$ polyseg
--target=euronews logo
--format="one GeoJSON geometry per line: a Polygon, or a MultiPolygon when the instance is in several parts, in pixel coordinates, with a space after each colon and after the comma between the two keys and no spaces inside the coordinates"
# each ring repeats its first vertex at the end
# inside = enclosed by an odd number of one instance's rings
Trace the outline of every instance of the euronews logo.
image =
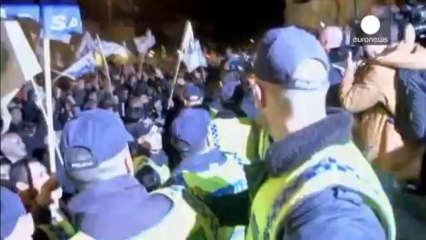
{"type": "Polygon", "coordinates": [[[373,15],[366,15],[361,21],[359,27],[361,31],[355,31],[351,39],[353,45],[386,45],[391,42],[390,35],[391,31],[390,22],[386,20],[381,20],[373,15]]]}

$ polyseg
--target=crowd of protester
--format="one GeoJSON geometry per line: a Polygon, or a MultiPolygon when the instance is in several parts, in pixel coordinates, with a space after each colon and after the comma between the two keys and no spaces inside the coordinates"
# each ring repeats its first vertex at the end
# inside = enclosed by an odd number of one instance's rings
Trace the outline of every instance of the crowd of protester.
{"type": "MultiPolygon", "coordinates": [[[[173,72],[148,64],[133,72],[124,71],[125,66],[110,65],[110,82],[101,70],[76,80],[61,78],[54,83],[54,126],[61,154],[57,156],[57,173],[51,175],[47,150],[47,138],[47,128],[35,91],[30,84],[25,85],[9,105],[12,121],[1,141],[1,239],[95,239],[103,240],[138,239],[307,239],[394,239],[394,220],[385,195],[380,193],[375,201],[383,206],[375,208],[363,201],[362,194],[344,184],[331,190],[318,190],[322,193],[292,209],[290,221],[284,225],[274,218],[290,215],[279,210],[271,216],[273,223],[256,219],[277,207],[268,199],[258,199],[258,195],[281,188],[270,183],[301,158],[327,147],[328,141],[343,147],[352,134],[358,150],[348,146],[346,162],[368,161],[377,168],[395,175],[403,191],[425,195],[425,142],[403,138],[395,124],[397,99],[396,86],[399,69],[426,70],[426,49],[415,43],[409,26],[402,41],[394,46],[364,45],[365,58],[354,60],[350,54],[346,59],[329,62],[328,55],[342,44],[343,33],[339,27],[326,27],[319,32],[317,40],[308,32],[292,27],[269,31],[260,42],[256,54],[238,54],[230,51],[221,58],[221,64],[198,69],[192,73],[181,71],[175,85],[172,84],[173,72]],[[321,105],[337,113],[333,121],[327,122],[320,117],[321,105]],[[274,127],[288,108],[292,110],[288,126],[274,127]],[[327,82],[314,82],[324,74],[325,69],[327,82]],[[303,58],[319,60],[305,63],[303,58]],[[280,93],[281,86],[291,90],[280,93]],[[292,100],[280,102],[281,97],[292,100]]],[[[339,155],[339,150],[331,150],[330,156],[339,155]]],[[[37,77],[38,84],[43,85],[43,77],[37,77]]],[[[370,173],[368,168],[361,177],[370,173]]],[[[282,201],[278,207],[287,206],[282,201]]]]}

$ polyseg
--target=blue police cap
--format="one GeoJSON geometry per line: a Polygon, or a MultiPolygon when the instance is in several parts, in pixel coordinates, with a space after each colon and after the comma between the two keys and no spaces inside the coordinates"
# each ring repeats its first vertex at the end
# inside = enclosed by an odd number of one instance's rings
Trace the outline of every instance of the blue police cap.
{"type": "Polygon", "coordinates": [[[64,166],[66,171],[73,171],[92,168],[96,168],[101,163],[115,156],[122,151],[133,138],[127,130],[119,117],[111,111],[100,109],[96,109],[83,112],[74,119],[70,121],[65,125],[61,138],[61,147],[64,157],[64,166]],[[80,157],[82,148],[90,153],[90,157],[80,157]]]}
{"type": "Polygon", "coordinates": [[[183,98],[188,101],[196,101],[201,99],[204,97],[204,93],[202,89],[199,87],[191,83],[189,83],[185,85],[183,94],[183,98]]]}
{"type": "Polygon", "coordinates": [[[288,89],[305,90],[314,90],[328,88],[328,80],[320,81],[314,81],[295,79],[292,77],[298,67],[304,60],[313,59],[320,61],[328,72],[329,68],[329,63],[327,55],[317,39],[311,34],[306,31],[293,26],[279,28],[273,29],[267,32],[259,43],[257,50],[257,56],[254,65],[254,71],[257,77],[264,81],[267,81],[274,84],[278,84],[282,85],[288,89]]]}
{"type": "Polygon", "coordinates": [[[207,111],[203,109],[199,108],[189,108],[181,111],[177,118],[173,121],[171,130],[172,136],[172,140],[173,144],[179,151],[184,152],[191,152],[198,151],[203,145],[208,134],[208,127],[211,120],[209,115],[207,111]]]}
{"type": "Polygon", "coordinates": [[[12,233],[16,226],[20,217],[26,215],[26,211],[18,195],[14,193],[5,187],[2,186],[0,192],[0,203],[1,207],[0,211],[1,221],[1,232],[0,234],[2,239],[7,237],[12,233]]]}
{"type": "Polygon", "coordinates": [[[235,71],[229,71],[225,73],[222,79],[221,95],[222,99],[227,100],[229,100],[234,94],[236,88],[241,84],[241,80],[242,76],[241,77],[241,72],[235,71]]]}

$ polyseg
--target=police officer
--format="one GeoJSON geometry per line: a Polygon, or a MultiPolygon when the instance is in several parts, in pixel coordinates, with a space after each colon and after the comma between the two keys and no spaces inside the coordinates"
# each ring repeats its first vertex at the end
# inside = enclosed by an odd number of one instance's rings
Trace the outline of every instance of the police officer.
{"type": "Polygon", "coordinates": [[[176,240],[192,239],[192,234],[200,234],[197,229],[201,230],[202,235],[208,239],[215,239],[217,225],[204,208],[200,208],[201,204],[186,196],[184,191],[177,187],[171,187],[148,194],[145,188],[133,177],[134,171],[133,164],[128,147],[128,142],[133,140],[120,119],[110,111],[99,109],[84,112],[66,124],[61,137],[61,150],[63,154],[65,171],[79,192],[68,202],[68,209],[76,227],[79,231],[72,239],[102,239],[106,240],[127,239],[145,239],[149,240],[168,239],[172,236],[176,240]]]}
{"type": "Polygon", "coordinates": [[[326,55],[319,42],[310,33],[292,26],[269,30],[259,44],[254,70],[257,78],[254,87],[256,105],[260,112],[262,124],[275,141],[269,148],[264,163],[267,170],[267,178],[259,188],[252,204],[250,222],[246,240],[260,239],[264,240],[275,239],[395,239],[395,222],[392,208],[372,168],[352,142],[351,136],[352,122],[351,115],[339,109],[327,112],[325,106],[326,96],[329,84],[328,79],[329,62],[326,55]]]}
{"type": "Polygon", "coordinates": [[[229,152],[222,152],[210,145],[208,138],[208,128],[211,120],[206,110],[202,109],[184,109],[172,123],[172,142],[181,155],[182,161],[178,167],[173,173],[173,177],[179,177],[183,184],[189,187],[194,186],[193,190],[202,196],[208,194],[219,196],[227,194],[235,194],[247,189],[247,184],[242,166],[249,163],[248,161],[238,157],[237,155],[229,152]],[[222,179],[218,181],[214,180],[218,177],[222,179]]]}
{"type": "Polygon", "coordinates": [[[203,103],[204,97],[204,91],[198,86],[192,83],[186,83],[184,87],[182,98],[183,98],[184,105],[186,108],[197,107],[201,107],[203,103]]]}
{"type": "MultiPolygon", "coordinates": [[[[231,226],[221,229],[221,239],[231,239],[230,236],[237,231],[244,234],[244,228],[233,228],[229,215],[229,208],[233,208],[234,213],[230,215],[238,215],[245,216],[244,194],[248,188],[247,181],[243,166],[249,164],[249,161],[241,158],[236,154],[227,152],[223,152],[210,144],[208,138],[208,130],[210,122],[210,118],[206,110],[200,108],[196,109],[190,108],[182,111],[172,124],[172,142],[181,154],[182,161],[178,167],[173,171],[172,176],[175,183],[185,186],[194,194],[206,201],[224,226],[231,226]],[[239,213],[237,209],[243,209],[239,213]],[[229,202],[223,199],[229,199],[229,202]]],[[[235,220],[235,224],[238,225],[238,220],[235,220]]]]}
{"type": "Polygon", "coordinates": [[[222,79],[221,98],[221,109],[214,115],[212,123],[212,136],[213,142],[217,143],[219,148],[224,151],[235,152],[251,161],[256,161],[260,159],[256,147],[258,144],[259,129],[253,120],[241,109],[240,105],[244,97],[244,92],[241,85],[242,72],[234,70],[226,73],[222,79]],[[238,136],[237,139],[227,137],[229,136],[238,136]]]}

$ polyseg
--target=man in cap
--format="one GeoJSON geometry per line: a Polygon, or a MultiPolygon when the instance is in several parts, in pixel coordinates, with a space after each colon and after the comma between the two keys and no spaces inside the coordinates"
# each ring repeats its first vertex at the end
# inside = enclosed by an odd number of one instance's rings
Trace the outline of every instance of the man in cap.
{"type": "Polygon", "coordinates": [[[204,94],[203,90],[199,87],[192,83],[188,83],[184,86],[183,97],[183,101],[186,108],[195,107],[201,107],[202,104],[204,99],[204,94]]]}
{"type": "Polygon", "coordinates": [[[0,203],[1,207],[0,211],[1,221],[1,231],[0,235],[2,240],[26,240],[33,239],[32,237],[34,230],[34,223],[31,214],[27,214],[23,205],[18,195],[17,195],[5,187],[1,186],[0,193],[0,203]]]}
{"type": "Polygon", "coordinates": [[[274,140],[269,148],[264,161],[266,172],[266,178],[260,186],[252,203],[250,221],[246,239],[250,240],[257,239],[269,240],[276,239],[395,239],[395,223],[392,208],[372,168],[352,142],[351,136],[352,118],[350,114],[339,109],[326,111],[325,101],[329,85],[328,78],[329,63],[326,53],[314,36],[303,30],[292,26],[269,30],[259,43],[254,67],[256,78],[253,88],[256,106],[259,111],[262,124],[274,140]]]}
{"type": "Polygon", "coordinates": [[[245,179],[245,175],[243,171],[243,164],[249,164],[246,160],[236,157],[236,153],[222,152],[210,144],[209,139],[209,125],[211,120],[206,110],[189,108],[183,110],[173,122],[171,127],[172,135],[172,143],[180,153],[183,160],[178,167],[173,173],[173,176],[181,176],[184,184],[188,186],[199,185],[200,183],[201,192],[197,192],[202,195],[210,194],[215,195],[234,194],[245,190],[247,186],[245,179]],[[185,181],[194,175],[201,176],[206,174],[206,176],[198,180],[207,182],[207,185],[213,185],[207,189],[203,189],[203,184],[200,182],[185,181]],[[226,181],[222,183],[213,181],[209,183],[209,179],[214,179],[216,174],[226,181]],[[212,172],[214,164],[216,165],[224,171],[216,171],[212,172]],[[207,175],[212,175],[209,178],[207,175]]]}
{"type": "MultiPolygon", "coordinates": [[[[249,164],[248,160],[240,158],[237,154],[228,152],[223,152],[210,144],[208,136],[210,121],[211,121],[207,111],[199,108],[189,108],[181,111],[177,118],[172,122],[172,142],[181,155],[182,161],[178,167],[172,173],[172,182],[186,187],[192,192],[208,203],[222,224],[228,225],[225,218],[231,218],[228,211],[229,207],[233,207],[235,212],[231,215],[241,215],[244,216],[248,206],[244,207],[244,202],[238,200],[244,199],[245,194],[248,187],[243,165],[249,164]],[[234,209],[244,209],[241,213],[234,209]],[[232,200],[224,203],[223,199],[232,200]]],[[[239,217],[233,216],[234,219],[239,217]]]]}
{"type": "Polygon", "coordinates": [[[78,192],[68,203],[69,214],[74,218],[76,228],[80,231],[72,238],[77,239],[85,239],[89,238],[109,240],[124,239],[169,239],[167,234],[171,232],[176,235],[176,239],[185,239],[191,234],[197,219],[201,217],[182,196],[183,192],[178,189],[171,188],[149,195],[144,187],[133,177],[134,169],[128,146],[129,141],[133,140],[120,119],[110,111],[99,109],[84,112],[65,125],[61,139],[61,148],[64,158],[64,166],[66,173],[76,187],[78,192]],[[181,225],[182,216],[187,220],[187,224],[181,225]]]}
{"type": "Polygon", "coordinates": [[[241,104],[245,94],[243,88],[242,72],[235,70],[228,72],[223,76],[221,90],[221,109],[213,115],[213,120],[211,126],[211,132],[213,141],[218,148],[224,151],[235,152],[251,161],[255,161],[259,159],[256,147],[258,140],[258,132],[253,120],[241,109],[241,104]],[[228,136],[238,136],[238,139],[230,138],[228,136]]]}

